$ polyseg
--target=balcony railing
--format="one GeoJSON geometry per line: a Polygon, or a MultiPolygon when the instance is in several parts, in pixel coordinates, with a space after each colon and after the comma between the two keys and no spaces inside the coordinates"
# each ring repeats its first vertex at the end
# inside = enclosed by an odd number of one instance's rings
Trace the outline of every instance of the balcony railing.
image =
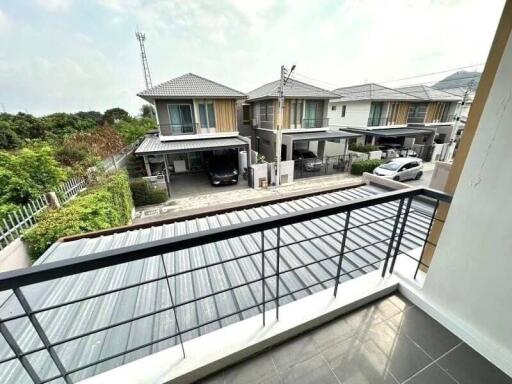
{"type": "MultiPolygon", "coordinates": [[[[382,264],[382,276],[393,272],[398,255],[412,256],[401,250],[402,240],[409,235],[426,243],[440,202],[450,203],[451,197],[444,193],[424,188],[410,188],[357,199],[239,223],[198,232],[100,252],[92,255],[70,258],[0,274],[0,291],[11,291],[20,310],[0,319],[0,332],[10,349],[10,354],[0,350],[0,364],[17,362],[34,383],[47,383],[60,378],[71,384],[75,373],[172,339],[181,344],[184,358],[187,354],[183,344],[183,335],[216,322],[231,319],[245,311],[258,309],[262,314],[263,327],[266,323],[266,310],[274,307],[276,319],[279,319],[280,304],[297,293],[307,293],[314,287],[330,285],[336,297],[340,280],[382,264]],[[96,298],[105,298],[114,293],[118,293],[155,282],[165,283],[169,306],[145,313],[133,313],[131,317],[87,331],[81,326],[73,336],[52,340],[41,321],[52,315],[51,311],[81,303],[96,298]],[[86,296],[42,307],[36,306],[27,299],[25,289],[42,289],[34,285],[80,274],[151,258],[159,260],[162,274],[151,274],[150,278],[99,292],[90,292],[86,296]],[[134,346],[127,345],[123,351],[104,355],[92,361],[71,367],[63,361],[62,349],[68,344],[82,338],[135,322],[135,321],[169,312],[175,323],[174,330],[149,342],[134,346]],[[191,300],[176,301],[177,293],[176,285],[170,284],[170,279],[215,267],[224,268],[225,264],[245,258],[260,265],[259,274],[225,288],[201,295],[191,300]],[[190,327],[184,327],[176,314],[177,310],[187,305],[216,296],[224,300],[238,288],[261,285],[261,297],[255,299],[256,303],[190,327]],[[170,270],[165,262],[163,255],[214,243],[244,236],[252,236],[260,241],[259,249],[227,259],[210,260],[204,264],[191,264],[184,270],[170,270]],[[303,249],[308,241],[314,242],[321,238],[331,238],[338,235],[340,239],[336,240],[339,248],[334,254],[293,265],[286,263],[286,255],[296,249],[303,249]],[[286,275],[295,272],[314,264],[319,264],[326,270],[319,281],[282,293],[279,286],[287,282],[286,275]],[[307,228],[316,225],[315,220],[329,216],[333,226],[328,232],[298,240],[286,234],[288,226],[302,223],[307,228]],[[375,249],[381,247],[384,254],[376,260],[368,261],[363,258],[345,273],[342,267],[345,259],[353,252],[375,249]],[[350,233],[358,240],[363,227],[369,227],[375,235],[380,232],[371,226],[385,221],[393,225],[390,232],[380,233],[382,238],[374,237],[369,244],[354,243],[354,239],[347,240],[350,233]],[[32,348],[26,348],[27,342],[11,330],[10,322],[25,320],[33,328],[37,343],[29,343],[32,348]],[[32,357],[39,352],[46,352],[55,366],[55,373],[48,377],[42,377],[38,371],[42,364],[34,364],[32,357]],[[435,201],[435,207],[432,213],[411,206],[417,196],[435,201]],[[378,205],[386,214],[376,220],[366,209],[378,205]],[[411,230],[417,227],[417,218],[421,218],[423,231],[411,230]],[[414,221],[408,229],[408,221],[414,214],[414,221]],[[326,262],[333,268],[328,271],[326,262]]],[[[74,316],[83,315],[85,320],[97,312],[84,311],[66,313],[74,316]]],[[[416,274],[421,265],[428,267],[423,261],[423,252],[417,261],[416,274]]],[[[220,281],[212,281],[212,286],[221,287],[220,281]]],[[[57,285],[61,280],[53,281],[57,285]]]]}
{"type": "Polygon", "coordinates": [[[302,122],[302,128],[317,128],[328,127],[329,125],[329,119],[327,118],[321,118],[319,119],[303,119],[302,122]]]}
{"type": "Polygon", "coordinates": [[[159,124],[159,128],[160,134],[166,136],[181,135],[196,134],[199,130],[199,123],[189,123],[187,124],[159,124]]]}
{"type": "Polygon", "coordinates": [[[455,115],[451,114],[453,115],[448,115],[439,119],[434,119],[433,121],[427,122],[425,121],[427,117],[423,116],[409,116],[407,120],[408,125],[409,124],[421,124],[428,123],[426,124],[435,123],[449,123],[454,121],[455,119],[455,115]]]}

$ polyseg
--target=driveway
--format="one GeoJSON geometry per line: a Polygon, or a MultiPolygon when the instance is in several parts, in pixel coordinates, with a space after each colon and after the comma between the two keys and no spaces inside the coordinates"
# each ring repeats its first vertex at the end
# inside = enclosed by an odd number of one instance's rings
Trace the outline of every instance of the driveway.
{"type": "Polygon", "coordinates": [[[429,187],[430,183],[433,173],[434,169],[433,164],[431,166],[431,163],[426,163],[424,166],[422,178],[418,180],[413,180],[405,181],[406,184],[416,187],[429,187]]]}

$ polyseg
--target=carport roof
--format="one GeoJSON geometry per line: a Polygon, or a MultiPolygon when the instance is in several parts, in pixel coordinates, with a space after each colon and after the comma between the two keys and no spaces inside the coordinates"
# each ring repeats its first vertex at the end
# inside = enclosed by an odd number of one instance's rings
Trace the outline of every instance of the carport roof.
{"type": "Polygon", "coordinates": [[[319,132],[314,132],[300,133],[286,134],[287,136],[291,136],[294,141],[309,140],[318,140],[333,139],[337,139],[355,137],[361,136],[361,134],[357,133],[342,131],[323,131],[319,132]]]}
{"type": "Polygon", "coordinates": [[[146,137],[134,153],[137,155],[165,153],[212,150],[235,147],[240,147],[248,145],[246,142],[238,137],[216,138],[191,139],[187,140],[171,141],[161,141],[160,137],[146,137]]]}
{"type": "Polygon", "coordinates": [[[350,131],[356,132],[367,135],[388,137],[407,136],[425,134],[430,134],[434,131],[426,129],[406,128],[399,128],[377,129],[362,129],[350,128],[350,131]]]}

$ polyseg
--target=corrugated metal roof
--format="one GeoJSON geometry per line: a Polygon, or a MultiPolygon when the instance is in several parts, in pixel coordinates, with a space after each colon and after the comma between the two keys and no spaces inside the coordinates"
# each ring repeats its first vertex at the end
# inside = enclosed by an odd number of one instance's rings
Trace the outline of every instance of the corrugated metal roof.
{"type": "Polygon", "coordinates": [[[229,98],[245,98],[248,96],[243,93],[192,73],[188,73],[155,86],[139,93],[137,95],[144,98],[176,98],[199,97],[209,97],[218,98],[222,97],[229,98]]]}
{"type": "Polygon", "coordinates": [[[338,95],[339,101],[356,101],[373,100],[378,101],[395,100],[399,101],[418,100],[414,95],[399,90],[386,87],[373,83],[365,84],[335,89],[334,92],[338,95]]]}
{"type": "Polygon", "coordinates": [[[359,134],[350,132],[342,131],[325,131],[321,132],[296,133],[286,133],[285,136],[291,136],[294,141],[307,140],[318,140],[333,139],[337,139],[362,136],[359,134]]]}
{"type": "MultiPolygon", "coordinates": [[[[96,252],[253,220],[378,194],[384,191],[371,185],[358,188],[331,193],[149,228],[134,230],[96,238],[85,238],[74,241],[54,244],[41,258],[39,262],[46,262],[92,254],[96,252]]],[[[169,279],[176,305],[213,292],[228,288],[259,278],[261,272],[260,233],[249,235],[163,255],[168,274],[224,260],[232,261],[169,279]],[[258,254],[239,259],[234,257],[254,252],[258,254]]],[[[38,317],[52,342],[108,325],[171,305],[165,281],[159,281],[42,313],[38,317]]],[[[150,258],[26,287],[22,289],[34,310],[164,275],[159,255],[150,258]]],[[[68,370],[173,334],[177,330],[172,311],[164,312],[85,337],[58,347],[57,352],[68,370]]],[[[398,203],[393,202],[358,210],[352,213],[350,224],[355,226],[379,219],[388,220],[350,229],[345,251],[356,250],[345,255],[342,270],[344,281],[378,269],[378,260],[384,258],[388,242],[382,242],[364,249],[359,248],[390,236],[398,203]],[[359,271],[354,270],[366,266],[359,271]]],[[[339,214],[281,228],[281,271],[338,254],[345,215],[339,214]],[[295,241],[304,240],[320,235],[324,237],[289,246],[284,245],[295,241]]],[[[261,298],[261,282],[178,307],[177,315],[181,331],[223,316],[227,317],[184,335],[184,341],[260,313],[261,307],[252,308],[239,315],[228,316],[233,312],[256,305],[261,298]]],[[[336,259],[331,259],[281,275],[280,293],[292,293],[281,300],[283,304],[333,286],[333,282],[319,283],[336,275],[336,259]],[[303,289],[310,284],[318,284],[311,288],[303,289]]],[[[177,344],[176,339],[170,339],[94,366],[74,374],[72,379],[76,381],[177,344]]],[[[41,345],[26,319],[9,323],[8,327],[25,351],[41,345]]],[[[430,220],[417,212],[432,213],[432,207],[416,200],[408,220],[407,231],[424,237],[430,220]]],[[[16,361],[0,368],[0,383],[31,383],[16,361]]],[[[45,352],[29,358],[43,377],[51,377],[56,371],[45,352]]],[[[19,306],[11,296],[0,309],[0,316],[5,317],[20,313],[19,306]]],[[[276,251],[268,250],[265,254],[267,275],[274,273],[276,266],[276,251]]],[[[401,249],[408,250],[421,246],[421,241],[411,236],[404,236],[401,249]]],[[[265,231],[265,248],[276,246],[276,230],[265,231]]],[[[266,279],[266,296],[271,298],[275,290],[275,279],[266,279]]],[[[0,340],[0,358],[8,354],[4,340],[0,340]]]]}
{"type": "Polygon", "coordinates": [[[453,94],[439,90],[423,85],[418,86],[409,86],[398,88],[396,88],[400,91],[405,92],[414,96],[421,100],[434,101],[458,101],[462,98],[453,94]]]}
{"type": "Polygon", "coordinates": [[[367,135],[379,136],[390,137],[396,137],[416,135],[425,134],[430,134],[434,131],[428,129],[406,128],[398,128],[376,129],[367,129],[349,128],[345,129],[367,135]]]}
{"type": "MultiPolygon", "coordinates": [[[[290,78],[284,87],[284,94],[285,98],[306,98],[329,99],[337,98],[339,96],[327,90],[290,78]]],[[[248,93],[248,101],[253,101],[258,99],[273,98],[277,98],[278,94],[279,80],[276,80],[253,90],[248,93]]]]}
{"type": "Polygon", "coordinates": [[[248,145],[245,141],[237,137],[218,138],[196,139],[173,141],[161,141],[159,137],[154,136],[152,137],[146,137],[136,150],[135,155],[162,153],[180,152],[193,151],[210,150],[229,147],[242,147],[248,145]]]}

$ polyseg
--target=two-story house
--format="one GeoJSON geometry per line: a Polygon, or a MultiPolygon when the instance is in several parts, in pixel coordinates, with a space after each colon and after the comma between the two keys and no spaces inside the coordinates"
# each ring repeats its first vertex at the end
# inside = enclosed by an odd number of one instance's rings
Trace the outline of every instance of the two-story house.
{"type": "Polygon", "coordinates": [[[415,144],[432,145],[436,139],[445,142],[449,141],[453,122],[453,117],[458,101],[457,96],[423,86],[394,89],[373,83],[341,88],[333,90],[339,97],[330,101],[328,115],[331,125],[346,130],[359,133],[363,135],[359,141],[366,144],[399,144],[410,149],[415,144]]]}
{"type": "MultiPolygon", "coordinates": [[[[350,137],[359,136],[352,133],[329,130],[328,108],[329,100],[338,96],[330,91],[290,78],[283,88],[284,100],[281,160],[293,160],[293,149],[306,149],[311,150],[321,159],[326,155],[342,155],[346,149],[346,139],[350,137]]],[[[264,85],[248,93],[244,115],[249,118],[254,131],[256,151],[264,155],[267,160],[274,161],[276,156],[276,148],[277,128],[279,116],[278,94],[279,80],[264,85]]]]}
{"type": "Polygon", "coordinates": [[[233,161],[238,164],[239,152],[243,150],[247,152],[247,164],[250,164],[250,140],[239,135],[236,116],[236,101],[247,97],[244,93],[196,75],[189,73],[155,86],[139,93],[138,96],[149,102],[155,107],[158,130],[158,135],[147,137],[136,150],[135,154],[143,157],[148,176],[159,174],[165,175],[168,189],[170,176],[177,173],[200,172],[206,169],[214,154],[222,152],[233,157],[233,161]]]}

